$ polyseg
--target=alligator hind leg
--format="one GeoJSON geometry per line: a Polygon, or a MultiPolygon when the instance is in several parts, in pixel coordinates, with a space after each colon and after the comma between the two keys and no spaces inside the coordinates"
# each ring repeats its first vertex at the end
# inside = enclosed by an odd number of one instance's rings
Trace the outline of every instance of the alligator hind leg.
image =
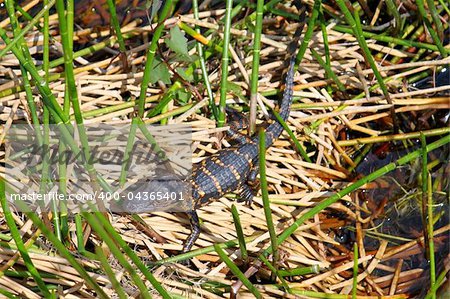
{"type": "Polygon", "coordinates": [[[254,142],[253,141],[250,137],[246,135],[236,131],[230,128],[226,132],[230,142],[233,143],[240,145],[241,145],[254,142]]]}
{"type": "Polygon", "coordinates": [[[195,242],[198,238],[200,233],[200,225],[198,216],[195,210],[194,210],[187,212],[188,217],[189,217],[191,228],[191,233],[185,241],[184,243],[182,252],[184,253],[190,251],[195,242]]]}
{"type": "Polygon", "coordinates": [[[226,125],[230,127],[227,131],[225,131],[226,135],[228,136],[228,140],[233,143],[240,145],[252,142],[251,138],[245,134],[238,131],[248,128],[248,121],[246,117],[243,117],[241,113],[231,108],[226,107],[227,117],[227,121],[226,125]]]}
{"type": "Polygon", "coordinates": [[[242,115],[243,114],[231,108],[227,107],[225,108],[227,115],[227,124],[233,131],[237,131],[242,130],[248,128],[248,119],[242,115]]]}

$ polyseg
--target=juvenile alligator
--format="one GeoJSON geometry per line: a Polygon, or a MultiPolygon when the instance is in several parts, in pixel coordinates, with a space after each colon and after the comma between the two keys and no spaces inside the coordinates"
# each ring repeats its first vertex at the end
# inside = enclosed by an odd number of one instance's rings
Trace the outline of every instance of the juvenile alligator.
{"type": "MultiPolygon", "coordinates": [[[[259,137],[256,136],[250,139],[242,139],[240,145],[236,147],[226,148],[194,165],[192,175],[192,195],[195,205],[193,210],[188,212],[192,229],[192,232],[187,239],[183,248],[184,252],[189,251],[200,234],[200,227],[196,209],[208,204],[224,195],[224,194],[238,190],[241,200],[251,201],[253,194],[248,182],[252,181],[256,178],[259,153],[259,137]]],[[[280,106],[279,114],[285,122],[288,118],[293,98],[293,91],[295,67],[295,56],[293,55],[290,60],[285,82],[285,88],[280,106]]],[[[267,127],[265,137],[265,145],[268,149],[281,134],[283,130],[282,124],[275,120],[267,127]]]]}
{"type": "MultiPolygon", "coordinates": [[[[235,133],[232,139],[238,142],[237,146],[223,149],[194,165],[190,179],[167,182],[174,176],[169,174],[169,180],[160,174],[158,179],[152,181],[134,191],[139,192],[144,190],[158,190],[164,193],[176,190],[187,190],[188,183],[192,189],[192,194],[187,202],[190,206],[187,213],[189,217],[192,231],[185,242],[183,248],[183,252],[189,251],[200,235],[200,225],[196,210],[220,198],[227,193],[239,190],[240,199],[250,202],[253,197],[253,193],[248,183],[256,178],[258,170],[259,140],[258,136],[251,138],[235,133]]],[[[279,110],[279,114],[284,121],[288,119],[293,98],[293,86],[296,58],[294,54],[298,46],[298,42],[303,26],[300,26],[297,30],[288,48],[288,52],[290,56],[288,69],[286,74],[285,87],[279,110]]],[[[265,145],[268,149],[281,134],[283,130],[282,125],[273,117],[273,122],[266,128],[265,145]]],[[[137,203],[127,203],[126,211],[138,213],[148,211],[149,206],[141,206],[137,203]]]]}

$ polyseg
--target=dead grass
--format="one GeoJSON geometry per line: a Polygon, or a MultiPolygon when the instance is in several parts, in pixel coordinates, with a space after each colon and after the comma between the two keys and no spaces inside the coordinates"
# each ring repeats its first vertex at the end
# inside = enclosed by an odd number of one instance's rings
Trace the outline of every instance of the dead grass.
{"type": "MultiPolygon", "coordinates": [[[[308,49],[295,77],[295,104],[287,124],[314,159],[314,163],[305,162],[297,154],[286,133],[267,151],[267,173],[273,219],[277,233],[281,233],[298,217],[318,202],[351,183],[354,178],[347,168],[357,164],[354,159],[363,139],[372,143],[385,141],[381,137],[391,125],[389,115],[390,106],[377,88],[358,100],[329,95],[327,89],[331,84],[321,66],[315,61],[308,49]],[[341,133],[350,136],[350,140],[343,139],[341,133]]],[[[373,214],[377,212],[355,192],[308,221],[279,246],[282,267],[288,269],[318,265],[320,273],[293,277],[287,281],[294,294],[286,293],[272,284],[265,284],[270,273],[264,266],[259,269],[255,283],[265,298],[312,298],[304,290],[320,293],[351,294],[353,259],[350,242],[338,242],[338,230],[348,226],[353,227],[359,248],[358,298],[407,298],[409,290],[426,271],[418,265],[403,267],[410,255],[423,255],[423,238],[420,232],[408,242],[391,242],[382,239],[375,248],[365,248],[365,231],[376,230],[373,214]]],[[[134,107],[127,99],[124,92],[131,95],[131,101],[138,97],[143,73],[144,54],[153,26],[140,26],[136,20],[122,27],[123,32],[133,35],[130,44],[126,55],[133,71],[124,74],[121,62],[107,54],[93,62],[88,54],[76,59],[75,70],[78,93],[86,123],[112,122],[129,123],[134,107]]],[[[382,59],[379,69],[384,78],[392,78],[387,82],[396,113],[410,119],[411,132],[423,129],[416,120],[431,110],[437,112],[450,109],[448,95],[449,85],[415,90],[404,81],[415,74],[449,64],[450,60],[439,58],[431,51],[418,62],[389,64],[393,58],[407,59],[415,55],[406,49],[367,39],[370,49],[382,59]]],[[[152,272],[167,290],[183,297],[222,298],[230,296],[229,290],[237,281],[214,251],[210,250],[191,259],[195,270],[173,262],[153,267],[152,272]]],[[[138,226],[128,217],[111,214],[111,224],[144,261],[155,261],[170,257],[179,252],[190,230],[188,220],[183,214],[160,213],[140,215],[148,226],[165,240],[162,244],[154,241],[148,230],[138,226]]],[[[55,275],[44,279],[48,284],[58,285],[64,298],[92,297],[92,293],[75,270],[40,236],[40,232],[19,214],[13,214],[25,240],[37,237],[29,252],[39,272],[55,275]]],[[[353,96],[375,85],[372,70],[364,66],[364,59],[354,36],[334,30],[334,22],[327,26],[331,68],[353,96]]],[[[230,144],[219,138],[222,128],[217,128],[207,113],[208,101],[191,98],[194,108],[185,110],[178,102],[171,102],[167,112],[144,121],[153,124],[168,116],[168,123],[189,123],[193,128],[194,162],[230,144]]],[[[263,31],[260,72],[260,102],[272,107],[274,102],[263,96],[281,88],[280,78],[287,42],[297,23],[275,18],[266,20],[268,24],[279,24],[279,29],[269,25],[263,31]]],[[[12,124],[29,123],[31,118],[24,90],[18,91],[22,85],[17,59],[11,53],[0,60],[0,145],[12,124]]],[[[238,238],[231,213],[232,198],[223,198],[199,210],[203,230],[193,249],[204,248],[238,238]]],[[[251,207],[238,204],[238,209],[250,256],[254,258],[271,243],[259,193],[251,207]]],[[[23,262],[14,249],[8,249],[5,242],[0,246],[1,288],[22,297],[40,298],[33,281],[10,277],[5,270],[22,269],[23,262]]],[[[242,50],[250,44],[249,31],[236,29],[231,31],[234,51],[228,80],[248,92],[251,56],[242,50]]],[[[165,27],[175,26],[179,21],[215,30],[220,36],[222,27],[216,22],[225,10],[201,12],[200,21],[195,21],[191,15],[183,15],[166,20],[165,27]]],[[[79,254],[78,259],[110,297],[114,292],[98,262],[88,260],[79,254]]],[[[89,29],[75,29],[75,45],[82,40],[95,41],[98,37],[111,38],[110,30],[89,29]]],[[[31,53],[40,53],[42,44],[39,32],[35,30],[25,36],[31,53]]],[[[164,91],[156,85],[147,89],[147,111],[156,105],[164,91]]],[[[219,83],[218,56],[209,61],[209,79],[215,91],[219,83]]],[[[62,75],[51,81],[50,87],[61,105],[65,87],[62,75]]],[[[126,272],[112,260],[111,266],[130,293],[133,288],[126,272]]],[[[324,54],[322,33],[318,27],[308,47],[324,54]]],[[[448,224],[435,230],[435,237],[448,245],[448,232],[450,228],[448,224]]],[[[85,235],[87,244],[103,244],[86,226],[85,235]]],[[[241,266],[239,247],[226,250],[228,256],[241,266]]],[[[55,40],[59,41],[56,15],[51,15],[51,32],[55,40]]],[[[76,256],[75,228],[73,224],[70,228],[70,248],[76,256]]],[[[230,94],[227,103],[247,107],[239,98],[230,94]]],[[[239,292],[239,298],[253,298],[244,286],[239,292]]],[[[2,222],[2,240],[8,241],[7,226],[2,222]]],[[[448,134],[448,127],[442,125],[439,135],[448,134]]],[[[53,74],[61,74],[61,66],[49,70],[53,74]]],[[[3,146],[0,150],[0,160],[6,158],[3,146]]],[[[196,89],[204,96],[203,86],[197,85],[196,89]]],[[[450,266],[448,256],[443,263],[446,269],[450,266]]],[[[36,103],[41,107],[38,94],[35,90],[36,103]]],[[[5,29],[8,23],[6,18],[0,25],[5,29]]],[[[260,112],[257,119],[264,120],[265,114],[260,112]]],[[[180,64],[174,61],[173,68],[180,64]]]]}

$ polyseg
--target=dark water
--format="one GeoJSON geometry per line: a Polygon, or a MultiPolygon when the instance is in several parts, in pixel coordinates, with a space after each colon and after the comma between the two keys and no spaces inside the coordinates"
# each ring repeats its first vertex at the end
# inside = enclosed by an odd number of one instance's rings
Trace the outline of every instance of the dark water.
{"type": "MultiPolygon", "coordinates": [[[[381,238],[389,241],[388,249],[393,246],[400,245],[423,236],[424,230],[423,220],[427,218],[422,215],[422,180],[421,176],[422,162],[420,158],[407,165],[402,166],[375,181],[374,188],[366,190],[359,196],[364,199],[368,206],[373,208],[378,215],[373,221],[373,225],[365,227],[365,235],[364,242],[366,251],[376,251],[381,244],[375,235],[370,236],[370,231],[386,235],[381,238]]],[[[449,147],[442,147],[428,154],[428,163],[435,161],[441,161],[431,170],[432,182],[438,186],[433,191],[434,216],[440,215],[434,226],[434,231],[449,224],[449,173],[450,169],[449,158],[449,147]]],[[[429,260],[426,246],[418,245],[418,253],[409,254],[407,253],[400,257],[404,260],[402,271],[420,268],[424,270],[422,274],[408,291],[415,298],[422,298],[429,288],[429,260]]],[[[373,152],[369,153],[356,169],[359,174],[366,175],[396,160],[419,147],[416,146],[410,149],[401,149],[401,145],[393,146],[381,155],[373,152]]],[[[436,266],[437,275],[444,269],[444,260],[449,254],[449,232],[434,237],[436,266]]],[[[384,265],[395,267],[399,261],[397,257],[383,262],[384,265]]],[[[380,276],[390,274],[377,269],[374,274],[380,276]]],[[[354,239],[354,235],[344,241],[354,239]]],[[[370,215],[362,215],[366,218],[370,215]]]]}

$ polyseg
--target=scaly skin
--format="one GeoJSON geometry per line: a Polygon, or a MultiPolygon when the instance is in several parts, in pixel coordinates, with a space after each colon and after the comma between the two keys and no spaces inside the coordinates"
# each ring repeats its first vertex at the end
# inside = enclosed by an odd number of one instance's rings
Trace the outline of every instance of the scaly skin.
{"type": "MultiPolygon", "coordinates": [[[[192,232],[187,239],[183,248],[183,252],[189,251],[199,236],[200,228],[197,214],[195,210],[218,199],[227,193],[240,190],[241,199],[251,201],[253,195],[248,182],[253,180],[256,174],[254,169],[258,166],[259,148],[259,137],[257,136],[236,147],[227,148],[221,150],[215,154],[206,158],[199,163],[194,165],[191,178],[192,190],[192,200],[194,205],[194,209],[188,213],[191,222],[192,232]]],[[[285,87],[279,113],[282,119],[286,121],[289,115],[293,97],[293,84],[295,69],[295,56],[292,56],[286,76],[285,87]]],[[[266,138],[265,142],[266,148],[270,147],[281,134],[283,130],[282,124],[275,120],[266,130],[266,138]]]]}

